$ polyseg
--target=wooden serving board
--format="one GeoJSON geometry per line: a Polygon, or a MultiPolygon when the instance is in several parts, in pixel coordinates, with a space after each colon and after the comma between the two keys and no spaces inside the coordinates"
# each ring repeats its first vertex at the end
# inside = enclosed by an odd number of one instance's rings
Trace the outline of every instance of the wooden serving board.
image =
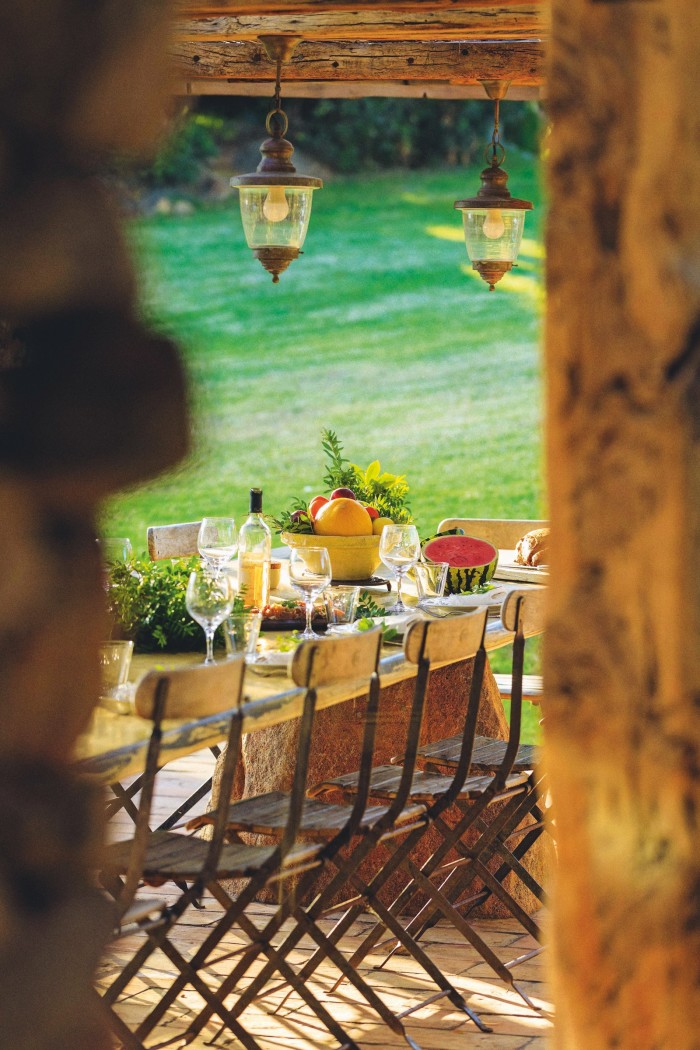
{"type": "Polygon", "coordinates": [[[521,565],[515,562],[515,550],[501,549],[499,553],[499,560],[493,580],[502,580],[510,582],[537,583],[546,584],[549,578],[549,570],[548,566],[538,568],[521,565]]]}

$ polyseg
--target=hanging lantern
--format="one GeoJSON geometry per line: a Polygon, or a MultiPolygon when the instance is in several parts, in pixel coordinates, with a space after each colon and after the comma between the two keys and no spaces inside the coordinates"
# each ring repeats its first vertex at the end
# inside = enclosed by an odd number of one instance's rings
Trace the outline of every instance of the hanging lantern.
{"type": "Polygon", "coordinates": [[[500,100],[505,97],[510,82],[484,82],[485,91],[495,102],[494,127],[491,143],[487,150],[489,166],[481,172],[481,186],[475,197],[456,201],[453,206],[462,212],[467,252],[473,267],[489,285],[489,291],[493,291],[495,285],[515,264],[521,244],[526,211],[534,208],[531,202],[512,197],[507,187],[508,175],[501,166],[505,157],[505,151],[500,141],[499,116],[500,100]]]}
{"type": "Polygon", "coordinates": [[[278,283],[280,275],[301,252],[306,235],[311,211],[313,191],[323,186],[322,179],[298,174],[291,160],[294,147],[285,137],[288,126],[287,117],[281,107],[281,88],[280,77],[282,61],[290,55],[298,39],[286,37],[260,37],[268,53],[277,64],[274,107],[267,116],[266,126],[269,136],[260,146],[262,158],[256,172],[233,177],[229,183],[239,190],[242,221],[247,243],[266,270],[273,275],[273,283],[278,283]]]}

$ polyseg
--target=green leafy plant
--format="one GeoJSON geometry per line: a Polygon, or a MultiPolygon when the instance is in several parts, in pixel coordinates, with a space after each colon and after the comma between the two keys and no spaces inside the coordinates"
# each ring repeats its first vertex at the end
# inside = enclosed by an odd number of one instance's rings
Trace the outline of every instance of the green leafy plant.
{"type": "MultiPolygon", "coordinates": [[[[114,564],[109,573],[108,602],[109,612],[120,632],[134,641],[136,652],[179,652],[203,649],[203,634],[200,625],[193,620],[186,608],[186,591],[190,573],[200,564],[197,558],[158,562],[140,560],[114,564]]],[[[234,600],[233,613],[240,613],[246,610],[244,595],[237,595],[234,600]]],[[[223,635],[220,627],[216,637],[216,644],[223,644],[223,635]]]]}
{"type": "Polygon", "coordinates": [[[374,598],[370,592],[366,590],[361,590],[358,598],[358,602],[356,608],[356,617],[360,619],[378,617],[384,615],[384,609],[374,598]]]}
{"type": "MultiPolygon", "coordinates": [[[[345,457],[342,445],[336,433],[330,429],[323,429],[321,446],[326,458],[326,464],[323,485],[329,495],[334,489],[348,487],[354,492],[356,499],[374,507],[380,516],[389,518],[396,523],[412,521],[411,511],[406,501],[409,486],[404,476],[383,471],[378,460],[371,462],[365,470],[345,457]]],[[[294,496],[290,508],[269,519],[275,530],[312,535],[313,530],[307,501],[294,496]]]]}
{"type": "Polygon", "coordinates": [[[400,639],[400,635],[397,629],[391,625],[387,625],[384,620],[380,620],[378,625],[374,618],[365,616],[356,623],[357,630],[362,631],[366,631],[371,629],[377,625],[381,627],[382,631],[383,643],[389,643],[395,642],[400,639]]]}
{"type": "Polygon", "coordinates": [[[343,454],[343,446],[334,431],[327,429],[322,432],[322,447],[327,457],[327,466],[323,484],[331,491],[340,487],[349,487],[354,493],[356,498],[376,508],[381,516],[390,518],[396,523],[412,521],[410,509],[406,502],[409,487],[404,475],[396,475],[382,470],[379,460],[372,461],[364,471],[359,465],[349,462],[343,454]]]}

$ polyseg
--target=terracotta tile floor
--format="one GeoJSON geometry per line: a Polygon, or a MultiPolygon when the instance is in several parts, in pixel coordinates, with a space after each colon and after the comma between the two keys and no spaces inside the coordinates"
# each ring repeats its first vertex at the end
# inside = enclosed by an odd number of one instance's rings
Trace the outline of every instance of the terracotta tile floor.
{"type": "MultiPolygon", "coordinates": [[[[430,955],[494,1032],[484,1035],[448,1001],[440,999],[405,1018],[406,1029],[422,1050],[486,1050],[544,1050],[551,1027],[552,1007],[546,981],[546,954],[522,963],[516,969],[516,980],[538,1009],[534,1010],[500,980],[461,937],[446,924],[438,924],[424,939],[430,955]]],[[[254,1036],[262,1050],[314,1050],[338,1045],[296,993],[289,996],[281,1006],[285,991],[278,991],[248,1007],[243,1016],[246,1029],[254,1036]]],[[[402,1049],[408,1044],[381,1024],[358,993],[347,982],[329,996],[336,972],[332,966],[323,964],[308,985],[362,1048],[402,1049]]],[[[413,958],[397,953],[384,969],[376,969],[383,956],[379,954],[366,957],[360,970],[389,1006],[400,1011],[434,993],[434,987],[413,958]]],[[[122,1018],[133,1028],[174,978],[175,968],[163,953],[157,951],[129,987],[118,1008],[122,1018]]],[[[170,809],[208,775],[212,757],[207,753],[178,762],[161,774],[155,815],[170,809]]],[[[203,1003],[199,995],[186,987],[162,1023],[149,1035],[147,1047],[183,1046],[182,1036],[203,1003]]],[[[505,961],[529,952],[536,945],[514,921],[493,920],[475,923],[483,937],[505,961]]],[[[172,943],[186,956],[194,953],[204,930],[214,925],[222,909],[210,898],[205,898],[203,910],[191,909],[171,934],[172,943]]],[[[97,979],[107,983],[141,942],[136,938],[115,944],[104,959],[97,979]]],[[[202,976],[215,987],[230,965],[217,957],[248,941],[234,932],[227,935],[202,976]]],[[[201,1050],[206,1046],[239,1047],[238,1039],[225,1031],[217,1036],[219,1026],[212,1021],[188,1046],[201,1050]]],[[[341,942],[341,950],[347,955],[354,949],[371,917],[365,915],[341,942]]],[[[308,938],[289,957],[297,967],[312,951],[308,938]]],[[[271,907],[257,904],[250,916],[261,926],[271,907]]],[[[117,819],[112,825],[116,837],[128,832],[129,822],[117,819]]],[[[168,897],[167,888],[150,891],[159,898],[168,897]]]]}

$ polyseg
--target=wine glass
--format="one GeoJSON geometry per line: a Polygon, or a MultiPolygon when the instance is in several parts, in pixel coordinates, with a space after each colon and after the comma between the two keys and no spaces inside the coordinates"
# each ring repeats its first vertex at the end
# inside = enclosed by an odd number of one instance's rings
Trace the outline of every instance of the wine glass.
{"type": "Polygon", "coordinates": [[[216,629],[231,612],[233,604],[233,595],[230,581],[227,576],[212,573],[203,567],[191,572],[186,593],[186,606],[189,613],[203,628],[206,639],[206,654],[204,663],[213,665],[213,640],[216,629]]]}
{"type": "Polygon", "coordinates": [[[420,555],[420,541],[416,526],[408,524],[393,524],[385,526],[382,530],[379,551],[381,561],[388,568],[395,572],[397,580],[397,600],[394,606],[386,610],[389,615],[403,615],[408,611],[402,600],[401,593],[401,586],[403,577],[408,570],[418,562],[420,555]]]}
{"type": "Polygon", "coordinates": [[[234,519],[230,517],[203,517],[198,534],[198,551],[210,569],[215,575],[219,575],[224,565],[233,558],[237,550],[237,533],[234,519]]]}
{"type": "Polygon", "coordinates": [[[105,563],[108,568],[119,563],[128,563],[132,561],[133,557],[133,548],[129,537],[102,537],[98,542],[105,563]]]}
{"type": "Polygon", "coordinates": [[[332,577],[330,560],[327,548],[317,547],[292,548],[289,565],[289,577],[292,587],[299,592],[305,601],[306,615],[306,627],[301,637],[305,639],[315,639],[319,637],[311,628],[314,601],[330,583],[332,577]]]}

